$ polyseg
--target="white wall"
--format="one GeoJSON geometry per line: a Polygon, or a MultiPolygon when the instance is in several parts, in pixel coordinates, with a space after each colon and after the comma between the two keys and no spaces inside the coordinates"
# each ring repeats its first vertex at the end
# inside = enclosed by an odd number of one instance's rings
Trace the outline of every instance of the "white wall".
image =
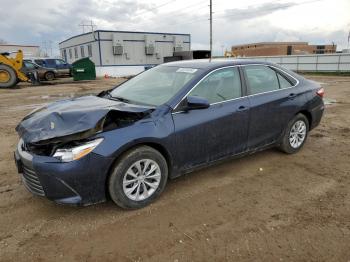
{"type": "Polygon", "coordinates": [[[103,77],[107,75],[111,77],[117,77],[130,76],[135,75],[145,70],[145,67],[143,66],[102,66],[104,67],[97,66],[96,69],[96,76],[99,77],[103,77]]]}
{"type": "Polygon", "coordinates": [[[67,54],[67,61],[68,63],[72,63],[82,58],[81,53],[80,46],[84,46],[85,53],[85,57],[88,57],[88,45],[91,45],[92,49],[92,55],[93,56],[89,57],[95,64],[96,65],[100,65],[99,52],[99,48],[98,41],[96,41],[97,37],[97,33],[95,33],[95,37],[91,32],[89,33],[84,34],[74,37],[73,37],[64,41],[59,44],[60,52],[63,59],[62,52],[64,50],[66,50],[67,54]],[[78,53],[78,57],[76,58],[75,56],[74,49],[76,46],[78,53]],[[69,52],[70,49],[72,53],[72,57],[70,57],[69,52]]]}
{"type": "MultiPolygon", "coordinates": [[[[24,57],[36,57],[40,55],[39,48],[39,46],[31,46],[13,45],[0,45],[0,53],[9,52],[17,52],[18,50],[22,50],[24,55],[24,57]]],[[[11,57],[13,57],[17,54],[12,54],[11,57]]]]}
{"type": "Polygon", "coordinates": [[[295,71],[314,71],[321,72],[344,71],[350,71],[350,53],[337,53],[335,54],[328,54],[306,55],[298,55],[280,56],[276,56],[242,57],[239,59],[250,59],[254,60],[272,62],[280,65],[288,69],[295,71]]]}
{"type": "Polygon", "coordinates": [[[190,51],[190,35],[186,34],[157,33],[147,32],[136,32],[108,31],[98,30],[93,33],[88,33],[72,37],[60,43],[59,47],[62,55],[64,49],[67,53],[67,62],[72,63],[77,60],[82,58],[80,50],[81,45],[85,47],[85,58],[87,55],[87,45],[92,45],[93,53],[90,59],[94,62],[96,66],[137,65],[143,66],[151,64],[153,65],[163,63],[163,56],[173,56],[175,43],[182,45],[183,51],[190,51]],[[113,55],[113,38],[120,40],[124,48],[124,51],[122,55],[113,55]],[[146,55],[145,51],[146,39],[153,42],[155,45],[155,53],[152,55],[146,55]],[[78,48],[78,58],[75,58],[74,52],[74,48],[78,48]],[[69,50],[71,50],[73,56],[70,59],[69,50]]]}

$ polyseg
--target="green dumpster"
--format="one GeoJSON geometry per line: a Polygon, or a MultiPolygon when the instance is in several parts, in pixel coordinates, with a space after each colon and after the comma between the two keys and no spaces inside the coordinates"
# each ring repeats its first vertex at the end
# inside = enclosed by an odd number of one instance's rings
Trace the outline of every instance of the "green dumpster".
{"type": "Polygon", "coordinates": [[[94,80],[96,79],[96,75],[95,64],[88,58],[83,58],[76,61],[72,64],[73,72],[73,79],[74,81],[87,80],[94,80]]]}

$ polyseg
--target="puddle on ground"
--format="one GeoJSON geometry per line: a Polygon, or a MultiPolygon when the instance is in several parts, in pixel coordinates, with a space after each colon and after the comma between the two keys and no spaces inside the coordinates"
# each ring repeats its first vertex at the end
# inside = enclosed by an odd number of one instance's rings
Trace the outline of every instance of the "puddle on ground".
{"type": "Polygon", "coordinates": [[[330,83],[316,81],[315,82],[321,85],[326,85],[330,83]]]}
{"type": "Polygon", "coordinates": [[[329,105],[338,103],[337,100],[328,98],[324,98],[323,100],[325,105],[329,105]]]}
{"type": "Polygon", "coordinates": [[[33,109],[31,110],[47,105],[47,103],[40,103],[38,104],[34,104],[22,105],[10,107],[8,107],[4,110],[3,108],[2,111],[17,111],[26,110],[33,109]]]}
{"type": "Polygon", "coordinates": [[[71,93],[69,94],[59,94],[49,95],[33,96],[27,97],[27,99],[32,99],[30,100],[39,99],[46,99],[44,100],[51,99],[56,99],[60,100],[63,99],[67,99],[76,97],[76,94],[75,93],[71,93]]]}

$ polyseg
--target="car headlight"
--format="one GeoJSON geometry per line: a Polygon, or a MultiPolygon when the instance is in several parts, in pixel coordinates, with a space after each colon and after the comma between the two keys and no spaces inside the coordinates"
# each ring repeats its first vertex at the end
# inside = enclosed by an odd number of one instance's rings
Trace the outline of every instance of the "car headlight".
{"type": "Polygon", "coordinates": [[[81,158],[93,151],[103,140],[103,138],[97,138],[99,139],[92,140],[80,145],[69,148],[65,148],[57,149],[53,156],[54,157],[62,161],[63,162],[69,162],[80,159],[81,158]]]}

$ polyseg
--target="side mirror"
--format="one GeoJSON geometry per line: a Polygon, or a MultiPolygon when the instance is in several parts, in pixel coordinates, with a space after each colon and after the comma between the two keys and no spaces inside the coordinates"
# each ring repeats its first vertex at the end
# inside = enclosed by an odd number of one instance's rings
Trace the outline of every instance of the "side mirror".
{"type": "Polygon", "coordinates": [[[210,105],[208,100],[204,98],[195,96],[188,96],[187,99],[187,104],[186,108],[187,110],[204,109],[209,108],[210,105]]]}

